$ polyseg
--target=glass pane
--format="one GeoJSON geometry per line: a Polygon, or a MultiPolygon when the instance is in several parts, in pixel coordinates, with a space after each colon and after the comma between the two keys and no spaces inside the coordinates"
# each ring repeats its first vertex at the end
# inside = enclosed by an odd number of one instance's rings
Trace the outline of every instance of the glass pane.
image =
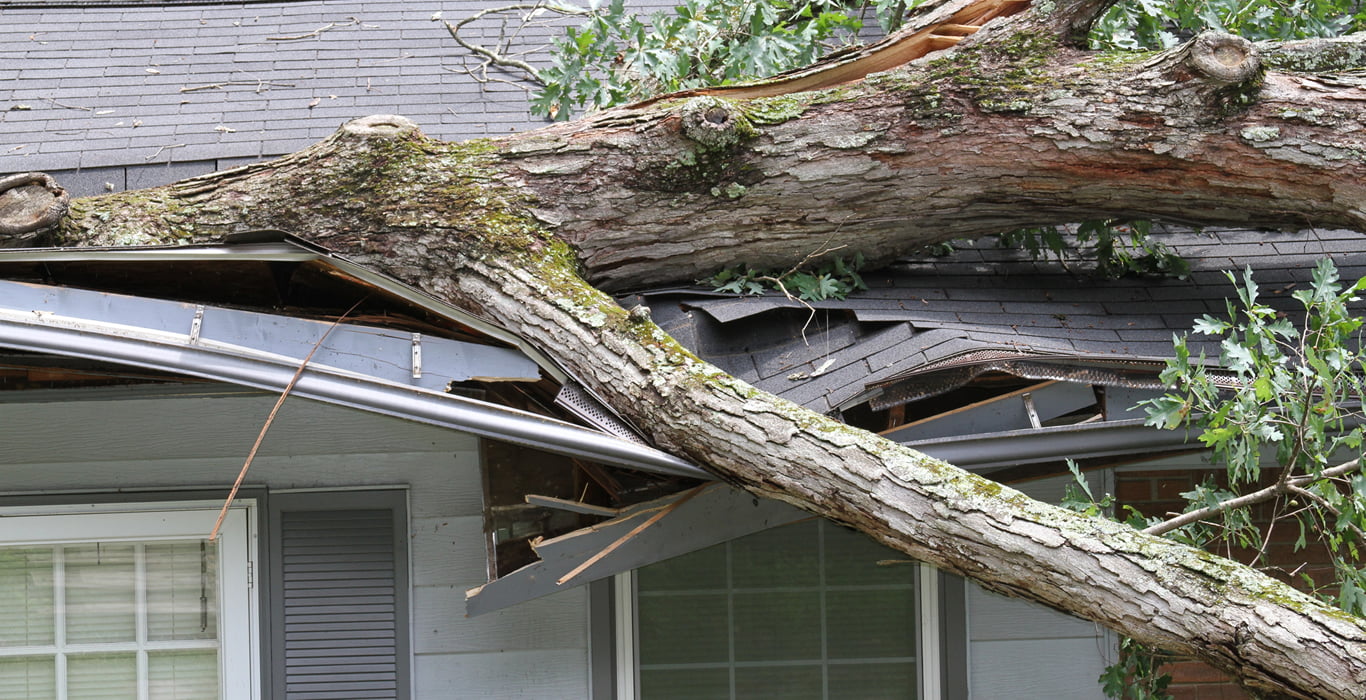
{"type": "Polygon", "coordinates": [[[735,658],[739,661],[802,660],[821,658],[820,594],[814,591],[799,593],[762,593],[734,595],[734,624],[735,658]]]}
{"type": "Polygon", "coordinates": [[[640,680],[642,700],[713,700],[730,697],[728,668],[714,669],[656,670],[646,670],[641,673],[640,680]]]}
{"type": "Polygon", "coordinates": [[[131,700],[137,697],[137,674],[135,654],[73,655],[67,657],[67,676],[68,700],[131,700]]]}
{"type": "Polygon", "coordinates": [[[739,700],[823,700],[823,694],[821,666],[811,666],[741,667],[736,669],[736,690],[735,697],[739,700]]]}
{"type": "MultiPolygon", "coordinates": [[[[13,547],[0,549],[0,646],[27,646],[52,644],[54,640],[53,554],[52,548],[13,547]]],[[[1,694],[0,697],[24,697],[1,694]]]]}
{"type": "Polygon", "coordinates": [[[818,521],[813,520],[780,528],[776,528],[753,534],[732,542],[733,585],[737,588],[780,587],[803,587],[819,585],[819,551],[816,545],[818,521]]]}
{"type": "Polygon", "coordinates": [[[871,698],[882,700],[913,700],[917,697],[915,669],[915,663],[863,664],[838,664],[829,666],[829,700],[867,700],[871,698]]]}
{"type": "Polygon", "coordinates": [[[219,697],[218,660],[216,650],[148,653],[149,700],[215,700],[219,697]]]}
{"type": "Polygon", "coordinates": [[[641,596],[638,601],[639,617],[639,642],[642,664],[653,664],[727,662],[729,657],[727,601],[725,594],[680,594],[663,596],[641,596]]]}
{"type": "Polygon", "coordinates": [[[130,641],[135,640],[134,545],[93,544],[64,547],[66,583],[67,640],[71,643],[130,641]]]}
{"type": "Polygon", "coordinates": [[[216,544],[200,540],[145,545],[147,618],[147,638],[154,641],[216,638],[217,624],[217,567],[216,544]]]}
{"type": "Polygon", "coordinates": [[[829,658],[844,658],[913,657],[915,652],[914,598],[909,590],[877,590],[873,591],[832,591],[827,594],[827,644],[829,658]]]}
{"type": "Polygon", "coordinates": [[[726,587],[726,546],[721,544],[641,568],[638,575],[638,586],[641,591],[664,591],[710,589],[722,589],[726,587]]]}
{"type": "Polygon", "coordinates": [[[830,523],[825,523],[823,528],[825,559],[824,566],[827,585],[865,585],[914,584],[917,568],[909,563],[878,565],[879,561],[909,561],[909,556],[884,546],[860,532],[830,523]]]}
{"type": "Polygon", "coordinates": [[[27,700],[48,700],[56,698],[55,679],[55,660],[49,657],[37,658],[8,658],[0,659],[0,698],[23,698],[27,700]]]}

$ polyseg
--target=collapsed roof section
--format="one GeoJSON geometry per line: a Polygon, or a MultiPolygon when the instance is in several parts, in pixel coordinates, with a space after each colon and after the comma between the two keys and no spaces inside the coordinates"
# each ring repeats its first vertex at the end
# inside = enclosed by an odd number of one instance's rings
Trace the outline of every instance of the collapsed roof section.
{"type": "MultiPolygon", "coordinates": [[[[864,276],[870,288],[844,299],[803,304],[774,294],[740,297],[695,290],[660,290],[640,295],[664,329],[717,365],[753,385],[821,412],[838,413],[869,403],[878,411],[941,394],[974,381],[1007,375],[1023,379],[1075,381],[1121,387],[1156,387],[1155,377],[1172,353],[1172,335],[1186,333],[1199,316],[1224,314],[1233,289],[1223,271],[1252,267],[1264,299],[1294,315],[1290,291],[1309,284],[1316,261],[1331,257],[1347,280],[1366,275],[1366,237],[1347,231],[1272,232],[1242,229],[1162,234],[1161,239],[1192,265],[1187,279],[1147,277],[1101,280],[1054,260],[1034,260],[1027,252],[993,247],[985,240],[945,256],[913,259],[864,276]]],[[[1217,347],[1205,346],[1209,356],[1218,357],[1217,347]]]]}

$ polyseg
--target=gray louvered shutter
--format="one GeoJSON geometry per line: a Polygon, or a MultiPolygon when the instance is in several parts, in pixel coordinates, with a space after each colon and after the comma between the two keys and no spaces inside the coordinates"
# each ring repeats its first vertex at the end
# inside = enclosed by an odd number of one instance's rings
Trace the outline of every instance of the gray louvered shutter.
{"type": "Polygon", "coordinates": [[[406,627],[403,612],[393,510],[349,510],[283,511],[279,513],[279,569],[283,667],[274,670],[283,676],[284,697],[288,700],[402,700],[406,627]]]}

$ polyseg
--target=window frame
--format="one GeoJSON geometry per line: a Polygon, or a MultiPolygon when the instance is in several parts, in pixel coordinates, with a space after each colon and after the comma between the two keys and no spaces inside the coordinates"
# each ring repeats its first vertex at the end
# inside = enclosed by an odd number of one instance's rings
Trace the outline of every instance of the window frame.
{"type": "MultiPolygon", "coordinates": [[[[941,584],[945,575],[931,565],[916,562],[917,571],[915,587],[917,698],[941,698],[958,685],[952,678],[945,678],[946,664],[956,656],[944,647],[955,637],[948,629],[956,621],[963,623],[967,621],[960,608],[955,615],[943,607],[941,584]]],[[[640,700],[640,672],[638,588],[636,569],[614,575],[610,580],[611,617],[612,693],[600,695],[615,700],[640,700]]],[[[951,676],[957,669],[949,668],[951,676]]]]}
{"type": "MultiPolygon", "coordinates": [[[[216,522],[222,502],[169,500],[148,502],[97,502],[0,506],[0,546],[50,546],[96,542],[124,542],[143,543],[206,538],[216,522]]],[[[259,600],[254,579],[258,552],[256,532],[257,507],[254,499],[240,499],[229,510],[218,540],[218,629],[220,697],[224,700],[260,700],[259,600]]]]}

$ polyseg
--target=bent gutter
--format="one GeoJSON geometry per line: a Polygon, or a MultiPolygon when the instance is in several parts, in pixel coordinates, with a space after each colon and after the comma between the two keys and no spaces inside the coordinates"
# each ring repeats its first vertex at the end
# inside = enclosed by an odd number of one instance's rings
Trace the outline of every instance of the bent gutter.
{"type": "MultiPolygon", "coordinates": [[[[400,385],[363,375],[317,366],[307,366],[290,394],[306,398],[463,431],[477,435],[615,465],[666,474],[706,479],[714,478],[695,465],[661,451],[561,421],[460,396],[400,385]]],[[[281,393],[299,369],[299,360],[228,343],[192,343],[190,336],[98,320],[12,309],[0,309],[0,346],[32,352],[55,354],[178,373],[281,393]]]]}

